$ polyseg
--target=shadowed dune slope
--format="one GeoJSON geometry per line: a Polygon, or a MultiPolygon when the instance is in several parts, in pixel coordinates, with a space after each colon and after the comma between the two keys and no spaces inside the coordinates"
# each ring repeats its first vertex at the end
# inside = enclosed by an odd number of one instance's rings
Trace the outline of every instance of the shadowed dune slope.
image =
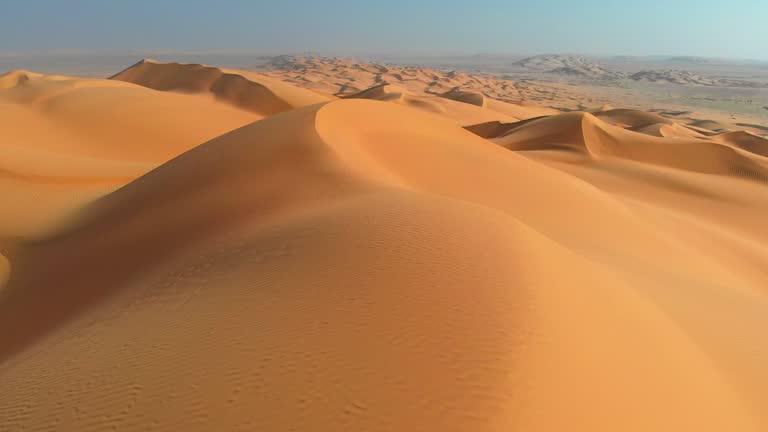
{"type": "Polygon", "coordinates": [[[483,138],[491,139],[492,138],[498,138],[510,133],[521,126],[541,118],[543,117],[534,117],[532,118],[511,123],[502,122],[498,121],[494,121],[483,123],[466,126],[463,128],[483,138]]]}
{"type": "Polygon", "coordinates": [[[305,89],[300,88],[273,78],[257,73],[220,68],[197,64],[161,63],[149,59],[145,59],[111,77],[112,80],[127,81],[157,90],[212,94],[217,98],[238,107],[266,116],[299,107],[329,101],[330,97],[305,89]]]}
{"type": "MultiPolygon", "coordinates": [[[[648,431],[762,431],[768,425],[765,362],[768,358],[762,330],[768,325],[764,233],[756,234],[757,244],[726,226],[675,222],[666,208],[642,207],[611,192],[607,183],[554,168],[557,159],[544,163],[485,140],[439,117],[397,104],[353,99],[306,107],[256,121],[192,149],[84,208],[75,226],[9,252],[10,279],[0,292],[0,328],[19,330],[0,333],[0,386],[14,391],[0,393],[0,430],[163,430],[492,431],[511,430],[648,431]],[[708,231],[718,232],[725,250],[686,241],[708,231]],[[696,292],[696,308],[680,298],[696,292]]],[[[610,155],[641,171],[648,151],[668,151],[653,137],[617,128],[586,114],[565,114],[531,121],[499,139],[509,148],[544,149],[545,141],[592,155],[594,165],[610,155]],[[635,152],[634,141],[652,148],[635,152]]],[[[759,164],[731,147],[701,141],[705,155],[692,168],[729,171],[711,160],[707,151],[759,172],[759,164]]],[[[765,185],[736,177],[718,176],[753,197],[765,197],[765,185]]],[[[692,184],[703,174],[674,169],[692,184]]],[[[737,195],[729,206],[748,213],[737,195]]],[[[694,144],[681,141],[667,146],[685,148],[694,144]]]]}
{"type": "Polygon", "coordinates": [[[703,119],[691,122],[689,125],[694,127],[718,133],[728,132],[738,129],[732,125],[712,120],[703,119]]]}

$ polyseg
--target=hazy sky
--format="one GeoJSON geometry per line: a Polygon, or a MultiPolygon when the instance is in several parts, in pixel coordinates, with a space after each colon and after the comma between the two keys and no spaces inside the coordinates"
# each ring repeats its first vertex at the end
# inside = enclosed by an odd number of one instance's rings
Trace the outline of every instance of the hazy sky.
{"type": "Polygon", "coordinates": [[[553,52],[642,55],[649,54],[768,58],[768,0],[460,0],[315,0],[218,0],[130,0],[0,0],[0,52],[67,49],[100,50],[152,49],[213,50],[223,49],[276,52],[314,51],[328,53],[492,53],[520,54],[553,52]]]}

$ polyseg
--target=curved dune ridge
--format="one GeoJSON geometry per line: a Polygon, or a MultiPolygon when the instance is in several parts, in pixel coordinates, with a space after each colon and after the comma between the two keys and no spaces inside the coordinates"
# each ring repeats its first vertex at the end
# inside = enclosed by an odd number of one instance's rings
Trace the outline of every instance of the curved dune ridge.
{"type": "Polygon", "coordinates": [[[431,68],[365,63],[355,60],[310,56],[277,56],[270,61],[264,73],[284,80],[295,85],[339,96],[346,96],[383,83],[399,85],[418,95],[438,95],[459,87],[460,91],[479,92],[499,100],[534,101],[543,104],[551,102],[556,94],[565,98],[573,98],[571,89],[552,83],[538,83],[534,86],[524,82],[517,82],[486,75],[474,75],[455,70],[449,71],[431,68]]]}
{"type": "Polygon", "coordinates": [[[711,139],[721,142],[746,150],[758,155],[768,157],[768,139],[754,134],[747,131],[736,131],[732,132],[727,132],[716,135],[711,139]]]}
{"type": "Polygon", "coordinates": [[[219,68],[197,64],[162,63],[149,59],[145,59],[113,76],[110,79],[134,83],[157,90],[199,93],[211,93],[221,100],[250,111],[263,115],[271,115],[298,107],[328,101],[329,97],[307,90],[285,84],[278,80],[257,73],[219,68]]]}
{"type": "MultiPolygon", "coordinates": [[[[463,129],[460,114],[483,118],[489,108],[445,98],[411,95],[407,89],[383,85],[349,98],[295,108],[264,117],[251,108],[219,103],[222,98],[152,90],[132,84],[100,80],[51,91],[31,75],[0,92],[0,109],[23,110],[85,137],[88,119],[136,92],[144,101],[133,120],[178,110],[181,116],[165,134],[148,127],[134,151],[112,143],[131,126],[107,115],[92,127],[113,130],[114,139],[59,148],[57,133],[27,145],[57,172],[59,180],[18,175],[0,191],[8,197],[14,187],[68,185],[66,212],[50,213],[46,233],[6,222],[0,238],[0,328],[13,330],[0,333],[0,388],[14,390],[0,393],[0,430],[99,430],[538,431],[764,431],[768,426],[768,349],[763,332],[768,324],[768,251],[766,158],[743,136],[683,137],[629,130],[656,125],[627,112],[612,116],[619,127],[589,113],[573,112],[523,120],[496,118],[463,129]],[[191,111],[210,117],[216,136],[176,136],[191,111]],[[101,174],[97,168],[116,175],[101,190],[88,189],[101,174]],[[81,107],[85,89],[100,96],[81,107]],[[53,108],[47,104],[64,95],[74,99],[53,108]]],[[[172,91],[173,74],[164,69],[143,69],[142,83],[172,91]]],[[[19,138],[27,124],[17,123],[19,138]]]]}
{"type": "Polygon", "coordinates": [[[536,117],[558,114],[557,110],[540,106],[508,103],[491,98],[477,92],[464,91],[459,89],[454,89],[450,91],[440,95],[440,97],[454,100],[487,108],[491,110],[496,111],[517,119],[524,120],[536,117]]]}

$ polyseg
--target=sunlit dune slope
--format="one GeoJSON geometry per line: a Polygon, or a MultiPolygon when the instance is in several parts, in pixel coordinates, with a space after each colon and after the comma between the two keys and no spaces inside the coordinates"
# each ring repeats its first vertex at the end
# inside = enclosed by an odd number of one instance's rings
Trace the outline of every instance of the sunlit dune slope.
{"type": "Polygon", "coordinates": [[[239,110],[206,97],[159,92],[124,82],[42,75],[18,71],[0,76],[0,156],[0,194],[7,205],[0,214],[0,238],[11,235],[30,235],[57,221],[62,214],[131,180],[196,145],[259,118],[256,114],[239,110]]]}
{"type": "Polygon", "coordinates": [[[196,147],[82,209],[78,223],[54,236],[10,250],[11,278],[0,293],[0,327],[18,330],[0,333],[0,386],[15,390],[0,393],[0,430],[209,430],[616,431],[762,431],[767,426],[768,374],[763,366],[768,357],[762,331],[768,323],[765,263],[768,234],[753,222],[766,210],[762,160],[752,153],[704,140],[672,142],[612,126],[589,114],[573,113],[533,120],[490,142],[446,120],[403,104],[351,99],[289,111],[249,124],[196,147]],[[684,201],[703,208],[723,201],[739,227],[723,225],[720,213],[699,217],[674,206],[684,201]],[[633,190],[625,185],[641,175],[662,180],[633,190]],[[706,195],[695,187],[715,178],[723,185],[706,195]],[[679,186],[671,200],[663,181],[679,186]],[[733,163],[753,176],[733,175],[733,163]],[[502,146],[536,151],[515,152],[502,146]]]}

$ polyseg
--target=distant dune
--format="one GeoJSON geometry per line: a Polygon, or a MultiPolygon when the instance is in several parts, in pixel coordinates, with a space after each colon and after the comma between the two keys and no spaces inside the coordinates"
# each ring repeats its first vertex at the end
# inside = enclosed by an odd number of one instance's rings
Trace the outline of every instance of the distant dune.
{"type": "Polygon", "coordinates": [[[669,57],[665,59],[665,61],[675,63],[691,63],[696,64],[709,63],[714,60],[704,57],[690,56],[672,56],[674,57],[669,57]]]}
{"type": "Polygon", "coordinates": [[[455,91],[479,93],[488,98],[511,103],[527,102],[543,105],[576,97],[570,91],[552,84],[540,84],[532,85],[525,82],[513,81],[489,75],[473,74],[455,70],[441,70],[433,68],[365,63],[357,61],[332,57],[279,56],[266,65],[265,73],[298,86],[342,97],[348,96],[382,84],[390,84],[400,86],[415,95],[440,95],[455,91]]]}
{"type": "Polygon", "coordinates": [[[583,111],[551,108],[564,97],[556,86],[461,72],[308,57],[278,57],[268,70],[253,73],[206,66],[142,61],[109,79],[80,79],[19,71],[0,76],[0,193],[7,204],[0,221],[0,379],[0,431],[237,431],[666,431],[768,431],[768,289],[768,140],[735,124],[717,123],[690,112],[650,111],[600,105],[583,111]]]}
{"type": "Polygon", "coordinates": [[[630,78],[636,81],[665,82],[676,84],[682,84],[725,87],[768,87],[768,84],[761,83],[743,80],[721,79],[709,78],[689,71],[679,70],[650,70],[639,72],[631,75],[630,78]]]}
{"type": "Polygon", "coordinates": [[[543,55],[525,58],[516,63],[526,68],[546,72],[557,74],[594,79],[615,79],[625,77],[623,73],[611,70],[589,58],[579,56],[563,55],[543,55]]]}
{"type": "Polygon", "coordinates": [[[503,102],[486,96],[481,93],[461,90],[457,88],[438,96],[449,99],[487,108],[522,120],[540,116],[557,114],[559,111],[555,109],[532,105],[526,105],[503,102]]]}
{"type": "MultiPolygon", "coordinates": [[[[618,57],[602,59],[574,55],[552,54],[527,57],[512,64],[523,69],[517,73],[529,72],[533,74],[558,75],[567,80],[574,80],[575,83],[592,81],[598,83],[626,80],[694,86],[760,88],[768,87],[764,78],[757,76],[747,76],[743,79],[711,76],[729,69],[714,69],[706,66],[716,66],[731,65],[731,72],[738,72],[739,68],[734,62],[696,57],[671,57],[652,60],[635,57],[618,57]],[[702,73],[701,69],[710,71],[702,73]],[[671,69],[671,64],[677,68],[671,69]]],[[[745,64],[754,67],[752,63],[745,64]]]]}

